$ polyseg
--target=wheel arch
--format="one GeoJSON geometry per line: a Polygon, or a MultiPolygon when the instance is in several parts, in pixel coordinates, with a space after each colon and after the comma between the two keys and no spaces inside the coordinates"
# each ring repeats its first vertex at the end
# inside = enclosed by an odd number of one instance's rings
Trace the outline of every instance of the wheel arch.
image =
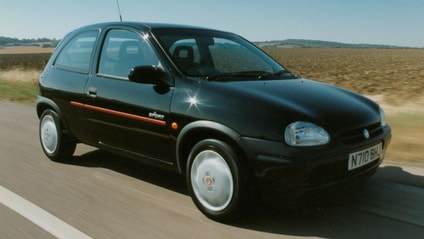
{"type": "Polygon", "coordinates": [[[242,153],[242,149],[238,145],[236,142],[240,135],[238,132],[222,124],[215,122],[202,120],[193,122],[187,125],[182,129],[177,138],[176,148],[176,152],[178,171],[185,175],[188,157],[192,147],[198,142],[204,139],[211,138],[221,140],[227,143],[235,148],[238,153],[242,153]]]}
{"type": "Polygon", "coordinates": [[[67,135],[73,139],[75,138],[70,134],[71,133],[67,130],[69,129],[66,121],[65,121],[60,108],[54,101],[48,98],[41,96],[37,96],[37,98],[36,109],[38,118],[40,118],[44,111],[48,109],[55,111],[58,115],[62,126],[62,131],[67,134],[67,135]]]}
{"type": "Polygon", "coordinates": [[[36,109],[38,118],[40,118],[43,112],[48,109],[52,109],[53,110],[62,118],[61,110],[60,109],[56,103],[50,99],[47,98],[42,96],[37,96],[36,109]]]}

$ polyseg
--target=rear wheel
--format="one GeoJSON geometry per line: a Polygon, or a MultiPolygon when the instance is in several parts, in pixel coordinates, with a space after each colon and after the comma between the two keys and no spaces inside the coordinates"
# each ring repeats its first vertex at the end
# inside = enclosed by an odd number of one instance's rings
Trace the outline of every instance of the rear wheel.
{"type": "Polygon", "coordinates": [[[193,201],[200,211],[210,218],[218,221],[222,221],[232,219],[240,213],[242,197],[245,191],[245,186],[242,182],[244,175],[244,171],[241,166],[236,152],[227,144],[221,141],[212,139],[207,139],[199,142],[193,147],[190,153],[187,174],[187,182],[189,191],[193,201]]]}
{"type": "Polygon", "coordinates": [[[73,154],[75,152],[76,144],[74,141],[70,140],[68,136],[62,132],[62,127],[60,119],[58,115],[55,111],[49,109],[44,111],[40,118],[39,131],[39,136],[43,151],[51,160],[56,161],[65,161],[69,159],[73,154]]]}

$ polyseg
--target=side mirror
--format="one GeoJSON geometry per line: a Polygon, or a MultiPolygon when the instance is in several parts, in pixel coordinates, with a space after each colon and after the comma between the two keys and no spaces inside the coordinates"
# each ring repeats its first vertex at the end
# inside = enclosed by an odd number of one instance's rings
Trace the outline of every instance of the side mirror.
{"type": "Polygon", "coordinates": [[[139,66],[132,68],[128,76],[130,81],[147,84],[150,84],[164,86],[170,87],[171,86],[169,74],[160,68],[153,66],[139,66]]]}

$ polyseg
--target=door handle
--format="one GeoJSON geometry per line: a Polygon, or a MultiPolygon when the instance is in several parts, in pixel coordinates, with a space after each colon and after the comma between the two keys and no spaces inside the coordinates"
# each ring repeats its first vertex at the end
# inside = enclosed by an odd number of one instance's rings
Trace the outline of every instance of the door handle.
{"type": "Polygon", "coordinates": [[[92,98],[96,98],[97,94],[97,88],[93,87],[89,87],[88,90],[87,94],[88,96],[88,97],[92,98]]]}

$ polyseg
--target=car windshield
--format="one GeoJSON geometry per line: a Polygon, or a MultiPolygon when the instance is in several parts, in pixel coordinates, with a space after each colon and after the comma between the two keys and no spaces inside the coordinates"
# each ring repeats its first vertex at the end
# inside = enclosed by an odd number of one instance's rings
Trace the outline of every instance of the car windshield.
{"type": "Polygon", "coordinates": [[[237,80],[242,80],[294,78],[294,76],[266,54],[251,43],[234,34],[217,31],[193,29],[155,29],[153,32],[156,38],[180,72],[189,77],[201,77],[210,80],[220,81],[237,80]]]}

